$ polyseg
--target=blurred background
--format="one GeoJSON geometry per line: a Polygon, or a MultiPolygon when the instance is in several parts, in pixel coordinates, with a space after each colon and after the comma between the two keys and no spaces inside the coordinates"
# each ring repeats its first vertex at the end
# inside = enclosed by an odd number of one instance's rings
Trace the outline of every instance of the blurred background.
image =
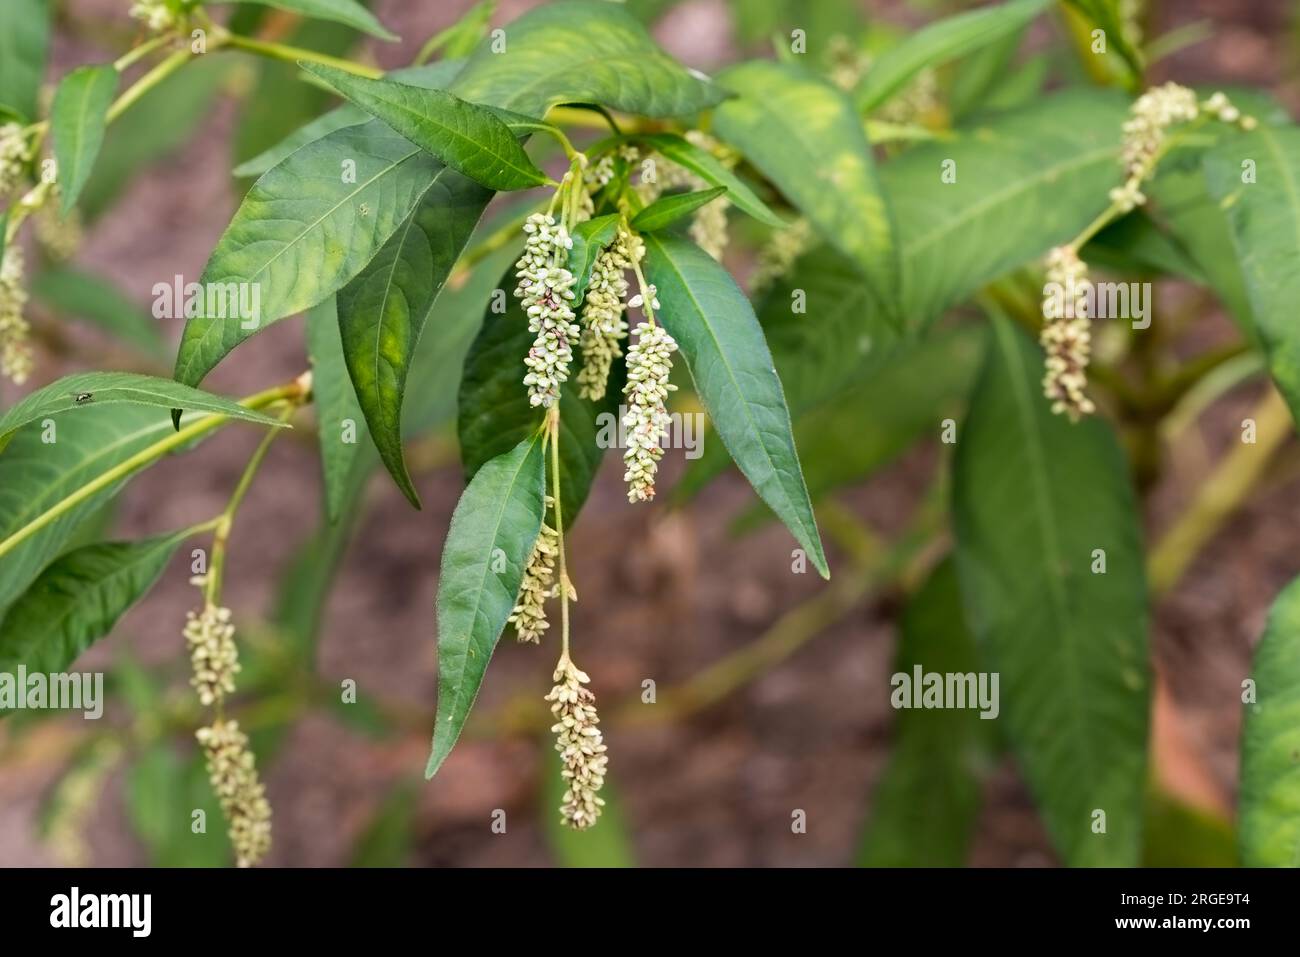
{"type": "MultiPolygon", "coordinates": [[[[609,457],[570,541],[571,567],[581,598],[575,609],[575,652],[599,696],[610,755],[611,811],[592,834],[576,839],[557,828],[555,758],[543,724],[554,654],[502,639],[466,734],[434,783],[422,782],[437,685],[433,610],[443,533],[463,484],[451,428],[439,428],[411,447],[425,509],[414,513],[384,476],[371,482],[355,522],[319,540],[321,483],[311,434],[276,443],[234,527],[225,598],[239,620],[248,700],[239,720],[250,731],[275,814],[271,865],[536,865],[597,863],[684,866],[841,866],[859,862],[877,785],[889,763],[895,714],[888,705],[902,596],[927,554],[885,571],[860,531],[891,540],[905,527],[940,459],[936,434],[903,451],[891,465],[818,506],[839,583],[792,572],[789,534],[768,523],[739,535],[733,525],[754,503],[745,481],[727,472],[683,508],[626,506],[619,466],[609,457]],[[318,625],[296,602],[313,588],[311,563],[347,540],[318,625]],[[356,681],[358,705],[337,704],[344,680],[356,681]],[[655,681],[657,704],[639,704],[645,680],[655,681]],[[506,833],[492,831],[495,811],[505,811],[506,833]]],[[[148,319],[153,283],[198,274],[247,186],[229,172],[331,105],[326,93],[297,81],[294,67],[225,54],[194,66],[115,124],[85,202],[84,238],[70,261],[38,288],[32,320],[43,349],[33,384],[88,367],[168,371],[181,325],[148,319]]],[[[108,672],[114,693],[104,720],[17,716],[0,724],[0,866],[225,864],[229,852],[194,751],[182,625],[197,596],[179,559],[149,596],[76,666],[108,672]],[[209,835],[189,834],[190,809],[210,808],[209,835]]],[[[1293,441],[1268,481],[1221,530],[1155,612],[1153,642],[1162,681],[1155,726],[1157,771],[1172,815],[1196,824],[1162,845],[1160,826],[1151,828],[1150,863],[1228,863],[1242,680],[1272,597],[1295,575],[1300,461],[1293,441]]],[[[878,50],[917,25],[964,8],[962,3],[759,0],[646,0],[629,3],[664,47],[685,63],[709,72],[742,56],[771,56],[771,36],[796,28],[843,33],[850,45],[878,50]]],[[[1147,31],[1181,38],[1151,72],[1153,80],[1263,87],[1297,113],[1297,5],[1281,0],[1182,0],[1153,4],[1147,31]]],[[[104,523],[125,538],[176,528],[220,511],[258,437],[253,429],[230,428],[197,450],[135,478],[104,523]]],[[[465,13],[469,0],[375,0],[370,6],[403,41],[378,44],[343,28],[263,11],[261,28],[290,43],[395,67],[408,63],[427,38],[465,13]]],[[[1057,863],[1025,789],[1006,760],[992,763],[968,860],[976,866],[1057,863]]],[[[1151,534],[1162,529],[1228,445],[1260,389],[1248,379],[1219,395],[1148,502],[1151,534]]],[[[138,34],[122,0],[61,0],[49,77],[120,54],[138,34]]],[[[292,378],[305,367],[301,318],[275,324],[217,368],[206,387],[237,396],[292,378]]],[[[1075,80],[1059,16],[1036,21],[1017,53],[1018,63],[1041,61],[1046,86],[1075,80]]],[[[1206,344],[1234,333],[1208,298],[1195,320],[1206,344]]],[[[534,3],[501,0],[492,23],[508,23],[534,3]]],[[[742,277],[753,268],[753,256],[738,246],[726,261],[742,277]]],[[[681,471],[681,454],[668,453],[666,487],[681,471]]],[[[953,70],[932,78],[941,97],[953,88],[953,70]]]]}

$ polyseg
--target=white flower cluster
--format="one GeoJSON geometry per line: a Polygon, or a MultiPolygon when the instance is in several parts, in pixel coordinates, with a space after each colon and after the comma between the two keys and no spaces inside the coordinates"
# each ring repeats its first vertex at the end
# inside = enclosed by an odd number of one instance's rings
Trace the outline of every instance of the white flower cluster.
{"type": "Polygon", "coordinates": [[[553,676],[555,685],[545,700],[552,702],[551,709],[556,721],[551,730],[557,735],[556,750],[560,753],[563,766],[561,773],[566,783],[560,811],[564,823],[576,829],[586,829],[596,822],[605,803],[597,794],[603,785],[608,759],[599,724],[594,695],[585,685],[589,683],[589,676],[575,667],[566,654],[558,664],[553,676]]]}
{"type": "Polygon", "coordinates": [[[563,226],[557,226],[554,217],[548,214],[536,213],[528,217],[524,227],[526,237],[524,253],[516,264],[519,283],[515,290],[528,316],[530,331],[537,335],[524,362],[528,370],[523,381],[528,387],[531,405],[550,408],[559,398],[560,386],[568,377],[573,344],[581,334],[570,304],[575,297],[571,289],[575,277],[563,266],[573,242],[563,226]]]}
{"type": "Polygon", "coordinates": [[[622,353],[620,341],[627,337],[628,327],[624,320],[625,302],[628,286],[625,271],[644,254],[644,243],[640,236],[621,229],[615,239],[596,259],[583,303],[581,346],[584,364],[577,377],[580,397],[597,401],[604,397],[612,364],[622,353]]]}
{"type": "Polygon", "coordinates": [[[23,127],[16,122],[0,124],[0,198],[7,196],[20,181],[27,159],[28,146],[23,127]]]}
{"type": "Polygon", "coordinates": [[[200,728],[195,735],[205,751],[208,774],[227,821],[228,830],[238,867],[249,867],[259,862],[269,850],[271,843],[271,809],[256,770],[255,759],[248,747],[248,740],[235,721],[216,720],[210,727],[200,728]]]}
{"type": "Polygon", "coordinates": [[[197,692],[200,702],[206,707],[221,703],[235,691],[234,679],[240,668],[230,609],[206,602],[201,613],[187,612],[184,636],[190,649],[193,674],[190,682],[197,692]]]}
{"type": "Polygon", "coordinates": [[[1047,262],[1047,283],[1065,291],[1063,298],[1050,293],[1045,296],[1043,307],[1045,321],[1040,334],[1040,342],[1046,353],[1043,387],[1045,396],[1051,401],[1053,414],[1067,414],[1072,422],[1095,411],[1095,407],[1084,391],[1087,384],[1086,370],[1090,360],[1091,344],[1087,302],[1090,288],[1087,266],[1070,245],[1051,249],[1047,262]]]}
{"type": "Polygon", "coordinates": [[[166,0],[134,0],[129,12],[130,16],[144,23],[152,32],[161,33],[175,28],[179,22],[178,14],[166,0]]]}
{"type": "MultiPolygon", "coordinates": [[[[539,643],[543,633],[549,626],[545,606],[546,600],[558,594],[558,587],[555,581],[555,564],[559,549],[558,532],[544,522],[524,572],[516,604],[507,622],[515,626],[517,641],[539,643]]],[[[549,508],[554,501],[551,496],[546,496],[546,504],[549,508]]]]}
{"type": "Polygon", "coordinates": [[[6,249],[0,264],[0,373],[21,385],[31,372],[33,360],[29,337],[30,327],[22,315],[28,299],[23,283],[24,262],[21,248],[11,243],[6,249]]]}
{"type": "Polygon", "coordinates": [[[1249,130],[1255,128],[1256,122],[1253,117],[1243,115],[1222,92],[1216,92],[1203,102],[1198,102],[1195,91],[1172,82],[1146,91],[1135,101],[1123,126],[1122,160],[1126,171],[1126,182],[1110,191],[1110,200],[1126,213],[1146,202],[1146,196],[1140,191],[1141,184],[1151,176],[1170,127],[1205,116],[1249,130]]]}
{"type": "MultiPolygon", "coordinates": [[[[629,348],[627,359],[627,382],[623,390],[629,402],[622,422],[627,433],[624,480],[628,483],[628,500],[633,503],[651,500],[654,496],[657,465],[663,454],[661,440],[666,436],[671,420],[666,408],[667,394],[677,388],[668,382],[672,364],[671,353],[677,349],[676,341],[660,326],[644,322],[636,327],[637,342],[629,348]]],[[[632,300],[631,305],[639,306],[639,295],[632,300]]],[[[650,292],[653,298],[654,289],[651,285],[650,292]]]]}

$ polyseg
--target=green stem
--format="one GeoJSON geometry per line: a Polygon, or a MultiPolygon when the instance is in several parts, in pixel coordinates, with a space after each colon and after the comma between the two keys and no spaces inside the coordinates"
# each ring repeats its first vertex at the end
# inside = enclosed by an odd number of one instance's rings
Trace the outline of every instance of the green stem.
{"type": "Polygon", "coordinates": [[[359,76],[371,79],[379,79],[385,74],[382,70],[310,50],[273,42],[264,41],[236,34],[224,34],[221,38],[227,46],[273,59],[295,64],[300,61],[306,61],[334,67],[359,76]]]}
{"type": "MultiPolygon", "coordinates": [[[[211,558],[205,586],[205,597],[209,604],[219,604],[227,544],[235,515],[271,445],[282,429],[270,429],[261,441],[247,465],[225,509],[216,521],[211,558]]],[[[281,422],[286,422],[298,405],[298,401],[292,399],[280,417],[281,422]]]]}
{"type": "Polygon", "coordinates": [[[559,555],[562,634],[562,649],[561,660],[568,659],[570,631],[569,600],[571,586],[567,571],[566,552],[562,511],[559,451],[559,425],[560,411],[557,404],[551,408],[548,418],[549,442],[551,454],[551,485],[553,500],[553,508],[559,555]]]}
{"type": "Polygon", "coordinates": [[[112,63],[114,67],[119,73],[124,71],[154,51],[176,39],[176,35],[172,33],[167,33],[154,38],[134,48],[112,63]]]}
{"type": "Polygon", "coordinates": [[[111,105],[106,116],[108,123],[112,122],[147,93],[191,60],[194,56],[187,48],[174,52],[156,65],[111,105]]]}
{"type": "MultiPolygon", "coordinates": [[[[168,453],[230,421],[231,417],[224,414],[211,414],[203,417],[151,445],[111,468],[61,500],[8,537],[0,542],[0,559],[37,532],[95,495],[147,466],[168,453]]],[[[296,382],[272,388],[240,400],[240,404],[251,409],[260,409],[280,401],[291,400],[301,396],[304,391],[302,383],[296,382]]]]}

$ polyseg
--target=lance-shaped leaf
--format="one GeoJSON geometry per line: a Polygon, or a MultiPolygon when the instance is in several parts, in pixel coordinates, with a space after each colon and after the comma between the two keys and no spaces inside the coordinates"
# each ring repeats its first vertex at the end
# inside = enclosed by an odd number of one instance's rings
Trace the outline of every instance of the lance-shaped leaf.
{"type": "Polygon", "coordinates": [[[936,66],[986,46],[1022,28],[1047,7],[1053,0],[1013,0],[959,14],[930,24],[914,33],[880,56],[867,71],[854,94],[854,99],[859,110],[865,113],[875,109],[896,93],[921,70],[936,66]]]}
{"type": "Polygon", "coordinates": [[[365,269],[338,294],[338,323],[349,375],[384,464],[410,502],[418,509],[419,499],[404,462],[401,439],[401,413],[408,374],[426,319],[492,193],[447,167],[442,169],[418,206],[365,269]]]}
{"type": "Polygon", "coordinates": [[[298,150],[254,184],[218,244],[203,274],[204,308],[199,315],[189,316],[178,352],[175,379],[194,386],[237,345],[273,321],[315,305],[350,281],[369,263],[403,222],[446,167],[377,120],[363,125],[338,130],[298,150]]]}
{"type": "Polygon", "coordinates": [[[1005,318],[995,317],[986,360],[972,397],[970,414],[958,432],[953,493],[958,566],[969,623],[985,650],[986,666],[1000,673],[1001,714],[998,723],[1017,758],[1054,843],[1066,863],[1073,866],[1135,866],[1140,858],[1149,704],[1146,591],[1139,521],[1126,461],[1108,424],[1095,416],[1075,424],[1052,413],[1040,387],[1042,353],[1005,318]]]}
{"type": "Polygon", "coordinates": [[[426,778],[433,777],[457,741],[479,691],[490,657],[515,603],[526,566],[542,525],[545,489],[545,462],[541,432],[535,432],[508,452],[488,462],[468,485],[453,513],[443,551],[437,602],[439,676],[437,714],[426,778]]]}
{"type": "Polygon", "coordinates": [[[308,17],[341,23],[383,40],[394,41],[400,39],[385,28],[375,16],[356,0],[209,0],[218,3],[252,3],[303,15],[308,17]]]}
{"type": "Polygon", "coordinates": [[[631,224],[639,231],[649,232],[663,229],[722,195],[726,191],[725,187],[715,187],[709,189],[669,195],[660,198],[636,214],[631,224]]]}
{"type": "Polygon", "coordinates": [[[188,532],[183,531],[132,542],[108,542],[89,545],[67,552],[46,568],[9,610],[0,623],[0,672],[13,672],[20,664],[30,672],[56,673],[65,671],[88,646],[109,633],[121,616],[153,586],[188,532]]]}
{"type": "Polygon", "coordinates": [[[824,238],[849,257],[862,271],[889,314],[895,313],[899,281],[899,255],[891,214],[873,164],[871,150],[860,119],[846,95],[818,77],[795,66],[757,60],[727,70],[720,81],[741,95],[719,106],[714,118],[717,135],[740,150],[808,219],[824,238]]]}
{"type": "Polygon", "coordinates": [[[302,68],[329,84],[341,94],[450,167],[482,185],[498,191],[525,189],[546,183],[549,179],[532,161],[519,142],[518,133],[531,131],[537,124],[528,118],[465,101],[445,90],[427,89],[384,79],[367,79],[335,68],[304,62],[302,68]]]}
{"type": "Polygon", "coordinates": [[[769,208],[747,184],[708,151],[696,146],[677,134],[661,133],[642,136],[637,138],[674,163],[690,171],[712,185],[726,187],[729,201],[737,208],[767,225],[778,228],[788,225],[769,208]]]}
{"type": "Polygon", "coordinates": [[[91,405],[100,406],[125,403],[167,410],[180,406],[197,411],[216,413],[278,427],[285,423],[229,399],[158,377],[134,373],[110,372],[89,372],[67,376],[25,397],[0,416],[0,452],[7,445],[15,431],[30,423],[63,413],[84,411],[91,405]]]}
{"type": "Polygon", "coordinates": [[[983,777],[992,769],[996,747],[996,699],[965,702],[966,708],[914,709],[911,694],[919,695],[916,674],[968,675],[985,676],[985,688],[993,692],[992,677],[982,670],[976,646],[963,617],[958,581],[952,560],[943,561],[907,605],[901,620],[896,672],[909,682],[891,680],[891,701],[896,706],[890,760],[874,791],[869,822],[859,853],[858,865],[872,867],[962,867],[982,804],[983,777]]]}
{"type": "Polygon", "coordinates": [[[337,522],[353,483],[353,470],[367,434],[364,417],[348,375],[340,336],[335,299],[331,297],[308,311],[306,337],[312,369],[312,393],[317,413],[318,436],[326,495],[326,512],[331,523],[337,522]]]}
{"type": "Polygon", "coordinates": [[[1300,130],[1295,127],[1280,129],[1262,125],[1252,133],[1228,139],[1205,157],[1205,173],[1210,192],[1226,215],[1238,264],[1244,277],[1254,326],[1266,348],[1270,372],[1295,417],[1300,421],[1300,333],[1295,322],[1295,304],[1300,293],[1300,277],[1296,270],[1296,255],[1300,245],[1300,130]]]}
{"type": "MultiPolygon", "coordinates": [[[[233,170],[232,175],[241,178],[260,176],[300,148],[336,130],[365,123],[371,119],[369,113],[347,102],[305,124],[276,144],[242,163],[233,170]]],[[[409,85],[431,89],[445,89],[464,66],[464,59],[439,61],[435,63],[392,71],[385,76],[409,85]]]]}
{"type": "MultiPolygon", "coordinates": [[[[497,315],[488,309],[481,329],[465,361],[459,396],[458,435],[466,476],[471,478],[488,462],[507,451],[540,427],[546,411],[530,405],[523,379],[527,370],[523,361],[534,339],[521,305],[512,297],[505,313],[497,315]]],[[[562,510],[566,526],[573,524],[588,494],[606,449],[617,445],[617,419],[622,383],[622,362],[614,365],[604,399],[598,404],[578,398],[575,381],[582,359],[575,353],[569,380],[561,390],[560,443],[562,510]]],[[[501,285],[511,278],[508,272],[501,285]]]]}
{"type": "Polygon", "coordinates": [[[56,92],[51,109],[50,124],[61,192],[61,206],[64,216],[72,209],[88,177],[102,143],[107,122],[107,113],[118,85],[119,74],[112,65],[97,65],[78,68],[63,78],[56,92]]]}
{"type": "Polygon", "coordinates": [[[596,261],[604,249],[613,242],[617,234],[620,218],[616,213],[587,220],[575,227],[571,234],[572,244],[567,261],[567,267],[575,279],[572,289],[575,296],[574,303],[582,303],[596,261]]]}
{"type": "Polygon", "coordinates": [[[717,435],[757,493],[790,530],[824,578],[830,576],[795,447],[784,394],[761,328],[749,303],[728,272],[703,250],[685,240],[662,233],[645,236],[647,251],[645,267],[648,282],[656,286],[661,309],[655,314],[678,344],[717,435]]]}
{"type": "Polygon", "coordinates": [[[1076,89],[1041,98],[1028,108],[1003,114],[959,132],[952,140],[917,145],[881,168],[881,179],[892,202],[902,256],[904,314],[911,325],[922,325],[996,277],[1046,254],[1050,248],[1077,235],[1107,204],[1107,192],[1119,179],[1120,130],[1129,101],[1112,91],[1076,89]]]}
{"type": "Polygon", "coordinates": [[[1141,77],[1144,67],[1143,54],[1132,41],[1131,32],[1125,21],[1121,0],[1065,0],[1066,3],[1075,8],[1104,31],[1107,40],[1128,66],[1134,76],[1141,77]]]}
{"type": "MultiPolygon", "coordinates": [[[[96,514],[146,462],[105,483],[110,471],[129,462],[152,445],[174,435],[172,422],[155,407],[124,404],[101,406],[93,403],[74,413],[16,432],[0,458],[0,544],[5,542],[53,507],[63,509],[56,518],[5,549],[0,558],[0,610],[6,609],[50,561],[63,551],[84,522],[96,514]]],[[[213,430],[232,420],[191,412],[182,418],[182,427],[210,418],[213,430]]],[[[192,439],[196,442],[210,431],[192,439]]]]}
{"type": "Polygon", "coordinates": [[[30,121],[36,117],[38,93],[44,75],[48,50],[51,7],[49,0],[5,0],[0,5],[0,105],[11,108],[30,121]]]}
{"type": "Polygon", "coordinates": [[[516,111],[539,119],[550,107],[562,103],[594,103],[630,113],[654,117],[687,115],[714,106],[726,96],[725,91],[701,74],[685,69],[660,49],[637,20],[618,5],[596,0],[565,0],[540,6],[511,23],[500,41],[489,38],[479,45],[452,89],[461,98],[516,111]]]}
{"type": "Polygon", "coordinates": [[[1255,686],[1253,699],[1244,705],[1239,808],[1239,841],[1242,864],[1253,867],[1269,866],[1300,867],[1300,719],[1300,581],[1291,582],[1276,599],[1271,610],[1264,636],[1256,649],[1250,674],[1255,686]]]}

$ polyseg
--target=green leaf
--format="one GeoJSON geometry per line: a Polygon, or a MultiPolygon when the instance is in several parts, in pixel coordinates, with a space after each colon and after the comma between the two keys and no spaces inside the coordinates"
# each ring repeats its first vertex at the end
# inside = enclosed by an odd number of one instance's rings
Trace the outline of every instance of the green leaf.
{"type": "Polygon", "coordinates": [[[440,51],[443,59],[469,56],[488,32],[498,0],[482,0],[467,11],[457,22],[442,30],[425,43],[416,59],[421,61],[440,51]]]}
{"type": "Polygon", "coordinates": [[[319,441],[326,495],[326,513],[331,523],[338,522],[350,485],[350,478],[358,453],[366,439],[365,420],[348,376],[339,330],[335,300],[331,296],[307,313],[307,345],[312,368],[312,392],[317,412],[319,441]]]}
{"type": "Polygon", "coordinates": [[[309,17],[341,23],[383,40],[396,41],[400,38],[386,29],[376,17],[355,0],[207,0],[216,3],[248,3],[271,7],[309,17]]]}
{"type": "Polygon", "coordinates": [[[759,496],[788,527],[824,578],[830,576],[795,448],[784,394],[763,334],[750,304],[728,273],[706,253],[686,240],[662,234],[646,235],[647,254],[645,268],[648,282],[655,284],[662,307],[658,317],[679,346],[716,433],[759,496]]]}
{"type": "Polygon", "coordinates": [[[384,464],[411,504],[419,509],[420,501],[404,462],[401,438],[401,414],[408,375],[427,317],[492,193],[449,168],[443,168],[416,208],[362,272],[338,293],[338,320],[346,363],[358,400],[384,464]]]}
{"type": "Polygon", "coordinates": [[[1144,69],[1144,59],[1140,50],[1131,43],[1125,25],[1125,18],[1121,8],[1121,0],[1064,0],[1068,5],[1075,8],[1094,24],[1104,31],[1108,44],[1124,61],[1135,77],[1141,77],[1144,69]]]}
{"type": "Polygon", "coordinates": [[[1168,794],[1153,789],[1148,795],[1144,830],[1143,867],[1175,868],[1234,867],[1238,864],[1237,840],[1232,822],[1223,816],[1186,803],[1168,794]]]}
{"type": "MultiPolygon", "coordinates": [[[[503,315],[487,311],[480,331],[466,359],[459,394],[458,434],[465,474],[469,480],[486,464],[540,428],[546,411],[530,405],[523,379],[526,369],[523,362],[535,335],[528,330],[528,320],[517,300],[511,297],[503,315]]],[[[621,394],[620,369],[613,369],[604,400],[598,404],[579,399],[575,387],[561,389],[560,420],[561,507],[566,526],[572,526],[589,493],[606,448],[616,445],[618,405],[621,394]]],[[[575,355],[570,382],[580,366],[575,355]]],[[[503,288],[513,274],[508,271],[500,284],[503,288]]]]}
{"type": "Polygon", "coordinates": [[[674,163],[688,170],[714,186],[727,187],[729,201],[737,208],[763,223],[776,228],[786,227],[786,222],[769,209],[747,184],[708,151],[696,146],[677,134],[662,133],[639,136],[638,139],[674,163]]]}
{"type": "Polygon", "coordinates": [[[119,76],[113,65],[96,65],[78,68],[65,76],[58,86],[51,109],[50,125],[61,193],[61,208],[64,216],[72,209],[87,179],[102,144],[107,123],[107,113],[117,89],[119,76]]]}
{"type": "MultiPolygon", "coordinates": [[[[47,428],[19,430],[0,457],[0,542],[7,539],[55,505],[151,445],[173,434],[172,421],[153,407],[120,404],[101,406],[93,403],[47,428]]],[[[0,611],[6,608],[65,547],[87,519],[96,514],[128,481],[123,477],[92,494],[18,544],[0,558],[0,611]]],[[[183,424],[204,417],[200,414],[185,415],[183,424]]]]}
{"type": "MultiPolygon", "coordinates": [[[[334,104],[335,93],[308,77],[304,79],[296,63],[252,54],[235,53],[246,61],[240,67],[255,74],[246,93],[240,96],[238,125],[232,138],[233,157],[247,158],[274,146],[317,118],[334,104]]],[[[353,30],[340,24],[321,21],[304,21],[282,39],[287,45],[329,56],[346,57],[358,41],[353,30]]]]}
{"type": "Polygon", "coordinates": [[[444,90],[424,89],[390,80],[368,79],[331,67],[305,62],[300,64],[305,71],[323,80],[345,97],[455,170],[489,188],[501,191],[531,188],[548,182],[548,178],[531,160],[509,124],[516,121],[514,115],[465,101],[444,90]]]}
{"type": "Polygon", "coordinates": [[[4,449],[15,431],[32,422],[68,412],[82,413],[91,405],[99,406],[126,403],[168,410],[180,406],[197,411],[219,414],[281,428],[285,423],[226,398],[158,377],[134,373],[110,372],[88,372],[67,376],[26,396],[0,417],[0,452],[4,449]]]}
{"type": "Polygon", "coordinates": [[[575,297],[574,302],[579,304],[583,300],[595,263],[601,252],[613,242],[617,234],[620,217],[617,213],[588,219],[577,225],[571,233],[572,244],[567,261],[567,267],[575,279],[572,287],[575,297]]]}
{"type": "Polygon", "coordinates": [[[1205,174],[1210,193],[1226,215],[1238,263],[1244,277],[1255,328],[1265,346],[1270,372],[1296,419],[1300,420],[1300,336],[1296,329],[1294,304],[1300,292],[1300,279],[1295,270],[1295,253],[1300,234],[1300,127],[1278,129],[1262,125],[1252,133],[1228,139],[1205,157],[1205,174]],[[1254,182],[1243,182],[1245,162],[1253,162],[1254,182]]]}
{"type": "Polygon", "coordinates": [[[107,278],[68,266],[57,266],[45,269],[34,278],[31,287],[32,295],[46,306],[70,318],[84,320],[99,327],[113,336],[138,348],[148,355],[161,357],[167,348],[158,323],[147,311],[130,300],[107,278]]]}
{"type": "Polygon", "coordinates": [[[44,76],[48,51],[51,13],[49,0],[5,0],[0,5],[0,104],[14,109],[29,121],[36,118],[39,89],[44,76]]]}
{"type": "MultiPolygon", "coordinates": [[[[243,178],[259,176],[278,164],[298,149],[336,130],[367,123],[371,116],[359,107],[346,103],[310,121],[273,146],[237,166],[232,175],[243,178]]],[[[406,68],[386,74],[387,78],[401,81],[406,84],[431,89],[443,89],[449,85],[463,67],[464,60],[446,60],[422,66],[406,68]]]]}
{"type": "Polygon", "coordinates": [[[937,332],[918,341],[901,343],[883,363],[865,373],[860,383],[830,401],[795,418],[794,431],[809,492],[815,502],[837,488],[863,482],[928,435],[937,439],[943,418],[957,414],[967,396],[982,352],[982,334],[970,327],[937,332]]]}
{"type": "Polygon", "coordinates": [[[209,782],[203,760],[197,754],[184,760],[178,758],[169,740],[147,747],[124,777],[124,789],[128,815],[133,829],[148,850],[151,864],[158,867],[227,867],[232,856],[226,827],[210,826],[202,834],[191,831],[192,811],[202,808],[210,825],[221,820],[222,811],[209,782]]]}
{"type": "Polygon", "coordinates": [[[539,118],[552,106],[564,103],[594,103],[632,114],[653,117],[688,115],[718,104],[727,94],[706,77],[682,67],[655,44],[642,25],[618,5],[597,0],[563,0],[538,7],[511,23],[505,32],[503,51],[490,38],[481,43],[451,90],[463,99],[508,109],[539,118]]]}
{"type": "Polygon", "coordinates": [[[636,866],[636,857],[629,826],[612,780],[607,774],[600,793],[605,805],[596,826],[581,830],[566,826],[557,812],[568,786],[561,774],[563,763],[555,751],[553,737],[547,736],[543,743],[544,752],[542,759],[545,768],[541,799],[544,833],[557,863],[564,868],[630,868],[636,866]]]}
{"type": "Polygon", "coordinates": [[[912,325],[922,325],[994,278],[1046,254],[1049,249],[1076,236],[1107,204],[1107,193],[1119,180],[1120,129],[1127,111],[1128,100],[1113,92],[1076,88],[1042,98],[1030,106],[965,129],[948,141],[918,144],[882,168],[881,181],[892,200],[902,257],[904,314],[912,325]],[[955,172],[956,182],[941,181],[945,168],[955,172]]]}
{"type": "Polygon", "coordinates": [[[1015,63],[1016,55],[1028,31],[1028,24],[1012,28],[975,49],[959,55],[961,59],[954,68],[948,94],[948,109],[954,119],[959,121],[976,112],[990,108],[985,104],[1003,94],[1006,84],[1015,82],[1017,74],[1024,70],[1015,63]]]}
{"type": "Polygon", "coordinates": [[[108,129],[102,149],[80,199],[81,212],[89,220],[96,219],[125,193],[127,184],[142,168],[170,154],[190,139],[196,130],[210,119],[215,99],[238,66],[236,60],[217,57],[197,56],[181,70],[143,95],[133,107],[118,117],[108,129]]]}
{"type": "Polygon", "coordinates": [[[1243,865],[1300,867],[1300,651],[1300,581],[1293,581],[1281,592],[1271,608],[1263,638],[1255,650],[1250,675],[1255,684],[1255,698],[1244,705],[1239,804],[1239,845],[1243,865]]]}
{"type": "MultiPolygon", "coordinates": [[[[875,788],[868,828],[860,845],[857,864],[867,867],[959,867],[964,864],[982,803],[983,779],[993,767],[996,752],[995,719],[981,717],[981,711],[968,701],[967,709],[901,709],[896,712],[890,761],[875,788]]],[[[952,560],[944,560],[910,600],[902,616],[894,676],[905,675],[915,688],[916,668],[924,674],[980,674],[981,666],[976,646],[963,617],[957,576],[952,560]]],[[[892,679],[893,696],[903,695],[907,687],[892,679]]]]}
{"type": "Polygon", "coordinates": [[[1000,673],[1002,725],[1058,851],[1071,866],[1135,866],[1140,857],[1149,703],[1146,592],[1140,526],[1126,461],[1107,422],[1095,417],[1074,424],[1052,413],[1041,391],[1042,353],[1005,318],[995,316],[988,354],[971,400],[971,412],[958,434],[953,494],[958,566],[969,621],[986,653],[987,666],[1000,673]],[[1097,811],[1104,812],[1105,833],[1094,832],[1097,811]]]}
{"type": "Polygon", "coordinates": [[[545,462],[541,432],[535,432],[506,454],[497,457],[480,469],[463,493],[452,516],[442,557],[437,603],[439,682],[437,715],[426,778],[432,778],[455,745],[476,698],[492,652],[514,606],[526,565],[542,525],[545,489],[545,462]]]}
{"type": "Polygon", "coordinates": [[[725,187],[716,187],[708,189],[669,195],[660,198],[639,212],[633,219],[631,225],[639,231],[650,232],[663,229],[722,195],[726,191],[725,187]]]}
{"type": "Polygon", "coordinates": [[[962,13],[930,24],[912,34],[873,63],[854,93],[854,100],[859,111],[866,114],[884,103],[923,69],[934,67],[994,43],[1024,27],[1050,4],[1052,0],[1014,0],[962,13]]]}
{"type": "Polygon", "coordinates": [[[0,624],[0,671],[13,672],[20,664],[32,673],[57,673],[65,671],[93,642],[109,634],[121,616],[154,585],[188,532],[183,531],[132,542],[108,542],[84,546],[65,554],[48,566],[9,610],[0,624]]]}
{"type": "Polygon", "coordinates": [[[730,69],[721,78],[725,85],[742,95],[719,106],[714,115],[717,136],[739,149],[807,218],[821,235],[858,265],[888,312],[895,311],[899,280],[898,248],[891,213],[873,164],[871,150],[860,120],[846,95],[825,81],[797,67],[756,60],[730,69]]]}
{"type": "Polygon", "coordinates": [[[408,217],[428,189],[448,171],[442,165],[377,120],[360,126],[340,129],[300,149],[257,181],[249,192],[214,251],[202,278],[205,290],[223,288],[258,297],[251,317],[240,317],[234,308],[225,314],[189,316],[177,356],[175,378],[194,386],[239,343],[279,319],[317,304],[359,274],[408,217]]]}
{"type": "Polygon", "coordinates": [[[1117,272],[1134,271],[1174,276],[1205,285],[1207,280],[1200,266],[1178,240],[1156,224],[1146,212],[1139,209],[1113,222],[1091,239],[1080,252],[1081,258],[1092,267],[1113,270],[1117,272]]]}

